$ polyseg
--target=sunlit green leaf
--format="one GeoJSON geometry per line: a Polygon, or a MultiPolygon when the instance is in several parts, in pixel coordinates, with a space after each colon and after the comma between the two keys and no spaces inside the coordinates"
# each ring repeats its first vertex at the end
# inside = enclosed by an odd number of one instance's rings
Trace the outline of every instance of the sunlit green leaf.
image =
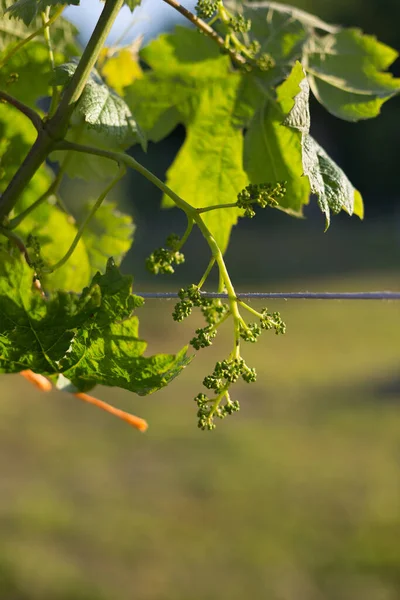
{"type": "Polygon", "coordinates": [[[45,299],[33,285],[33,273],[19,252],[11,254],[0,248],[0,373],[13,373],[28,369],[49,376],[62,373],[80,390],[85,390],[97,383],[119,386],[142,395],[149,394],[168,384],[190,361],[184,348],[176,355],[141,356],[147,345],[138,336],[138,320],[131,312],[142,304],[142,300],[131,293],[132,279],[128,276],[122,276],[110,259],[104,275],[97,274],[81,295],[63,292],[58,292],[45,299]]]}
{"type": "MultiPolygon", "coordinates": [[[[243,137],[239,121],[244,118],[238,108],[238,97],[242,89],[242,74],[231,72],[228,56],[221,56],[213,42],[195,32],[178,26],[175,34],[162,36],[142,51],[142,57],[154,69],[126,90],[126,99],[152,140],[158,140],[165,136],[179,123],[183,123],[187,129],[186,140],[167,175],[167,184],[189,203],[197,207],[205,207],[215,204],[235,203],[237,195],[246,185],[248,181],[242,165],[243,137]]],[[[224,252],[227,246],[231,229],[241,212],[235,208],[204,213],[204,220],[224,252]]],[[[169,199],[164,197],[165,204],[171,206],[169,199]]],[[[243,101],[240,110],[246,112],[243,101]]]]}
{"type": "Polygon", "coordinates": [[[22,20],[25,25],[30,25],[40,13],[45,11],[47,7],[51,7],[64,4],[73,5],[79,5],[80,1],[81,0],[17,0],[8,7],[8,12],[11,17],[22,20]]]}
{"type": "Polygon", "coordinates": [[[5,66],[0,69],[0,88],[31,107],[36,108],[38,99],[49,95],[50,91],[50,66],[48,52],[46,46],[39,42],[31,42],[8,61],[5,66]]]}
{"type": "MultiPolygon", "coordinates": [[[[25,39],[34,32],[42,27],[42,21],[39,16],[34,19],[29,26],[25,25],[20,19],[11,19],[10,14],[4,11],[13,4],[13,0],[0,0],[0,14],[2,17],[0,20],[0,61],[2,61],[9,51],[19,42],[25,39]]],[[[70,56],[77,56],[80,52],[76,42],[77,30],[73,24],[63,17],[59,17],[51,26],[51,36],[52,46],[54,50],[58,55],[62,55],[65,62],[70,56]]],[[[45,46],[45,41],[43,33],[34,38],[45,46]]]]}
{"type": "Polygon", "coordinates": [[[361,195],[353,186],[341,168],[332,160],[318,143],[309,135],[310,127],[309,98],[309,85],[301,64],[297,63],[293,69],[292,73],[287,82],[281,86],[288,85],[292,88],[291,96],[293,97],[293,85],[297,86],[298,92],[294,98],[294,103],[284,122],[285,127],[295,131],[301,140],[303,172],[309,180],[311,192],[317,195],[319,205],[326,218],[326,229],[329,225],[331,211],[334,215],[344,209],[350,216],[354,213],[362,218],[363,212],[361,195]]]}
{"type": "MultiPolygon", "coordinates": [[[[126,148],[138,141],[144,143],[142,134],[128,106],[122,98],[106,85],[96,70],[93,70],[84,88],[75,113],[81,116],[85,124],[109,140],[110,144],[115,144],[122,148],[126,148]]],[[[57,67],[53,79],[53,85],[65,85],[72,77],[76,69],[77,64],[70,62],[57,67]]]]}
{"type": "Polygon", "coordinates": [[[301,73],[296,68],[288,79],[277,90],[277,99],[265,97],[263,104],[254,117],[245,136],[244,155],[244,164],[251,183],[274,183],[280,181],[286,181],[286,194],[282,201],[281,207],[291,212],[301,214],[302,206],[308,203],[310,190],[308,180],[303,177],[302,150],[302,135],[300,131],[284,126],[283,123],[293,105],[293,99],[298,92],[298,86],[304,75],[300,67],[301,73]]]}
{"type": "Polygon", "coordinates": [[[125,5],[129,7],[131,11],[133,11],[135,7],[139,6],[141,4],[141,0],[125,0],[125,5]]]}
{"type": "MultiPolygon", "coordinates": [[[[143,134],[124,99],[106,85],[95,69],[85,86],[84,90],[71,120],[69,130],[66,137],[67,140],[96,147],[101,149],[124,150],[136,142],[140,142],[144,147],[146,142],[143,134]]],[[[66,162],[65,172],[72,177],[80,177],[87,180],[95,178],[106,178],[115,176],[118,169],[115,162],[101,157],[85,155],[85,161],[78,153],[70,153],[66,162]]],[[[56,70],[52,81],[53,85],[64,85],[68,83],[76,69],[76,64],[71,62],[60,66],[56,70]]],[[[65,160],[66,153],[59,151],[52,154],[52,158],[60,162],[65,160]]]]}
{"type": "MultiPolygon", "coordinates": [[[[241,130],[232,126],[231,117],[239,81],[231,78],[223,85],[218,83],[205,89],[199,96],[199,104],[193,118],[187,122],[188,132],[186,139],[174,163],[167,173],[167,183],[175,192],[195,207],[205,207],[216,204],[228,204],[236,201],[237,195],[248,183],[242,164],[243,146],[243,138],[241,130]]],[[[204,221],[217,241],[223,252],[227,247],[231,228],[237,221],[240,211],[234,208],[223,210],[214,210],[203,215],[204,221]]]]}
{"type": "Polygon", "coordinates": [[[314,94],[329,112],[340,118],[352,121],[374,117],[378,114],[383,103],[400,91],[400,79],[394,78],[387,70],[399,54],[393,49],[379,42],[372,36],[364,35],[358,29],[346,29],[334,34],[328,35],[322,38],[313,37],[306,47],[305,63],[311,88],[314,94]]]}
{"type": "MultiPolygon", "coordinates": [[[[104,202],[89,222],[84,231],[82,238],[88,257],[92,274],[98,271],[104,271],[108,258],[113,255],[115,263],[119,265],[128,251],[132,244],[133,233],[135,229],[131,217],[118,211],[115,204],[110,202],[104,202]]],[[[84,207],[79,216],[81,220],[85,217],[93,206],[93,202],[89,202],[84,207]]]]}

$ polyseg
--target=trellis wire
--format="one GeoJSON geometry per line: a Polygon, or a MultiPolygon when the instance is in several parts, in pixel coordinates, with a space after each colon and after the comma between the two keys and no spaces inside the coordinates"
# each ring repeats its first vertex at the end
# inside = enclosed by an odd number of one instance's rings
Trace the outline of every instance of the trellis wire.
{"type": "MultiPolygon", "coordinates": [[[[285,299],[328,300],[400,300],[400,292],[384,291],[368,292],[241,292],[237,293],[238,299],[285,299]]],[[[177,292],[135,292],[135,294],[146,299],[174,299],[179,297],[177,292]]],[[[228,294],[224,293],[206,292],[201,292],[202,296],[209,298],[213,298],[228,299],[228,294]]]]}

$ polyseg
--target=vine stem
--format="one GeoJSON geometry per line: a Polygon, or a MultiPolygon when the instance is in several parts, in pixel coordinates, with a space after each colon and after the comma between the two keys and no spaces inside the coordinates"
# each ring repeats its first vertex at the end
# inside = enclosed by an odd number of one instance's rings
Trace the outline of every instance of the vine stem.
{"type": "Polygon", "coordinates": [[[200,281],[197,286],[200,290],[202,286],[203,286],[215,263],[215,259],[216,258],[212,257],[200,281]]]}
{"type": "Polygon", "coordinates": [[[208,207],[196,208],[197,212],[200,214],[214,210],[219,209],[233,208],[237,208],[237,203],[229,203],[225,204],[222,204],[212,205],[208,207]]]}
{"type": "Polygon", "coordinates": [[[140,173],[162,191],[172,199],[174,203],[186,213],[187,217],[195,222],[209,245],[212,255],[219,268],[220,276],[224,283],[228,296],[231,312],[234,319],[234,357],[239,359],[240,353],[240,330],[241,316],[239,310],[235,291],[225,264],[222,253],[214,237],[207,227],[197,209],[192,206],[178,195],[156,176],[132,157],[123,152],[110,151],[66,141],[61,141],[55,145],[55,149],[60,150],[74,150],[83,153],[95,155],[107,158],[120,164],[124,164],[128,167],[140,173]]]}
{"type": "Polygon", "coordinates": [[[118,182],[122,179],[126,172],[125,167],[121,167],[119,173],[105,189],[98,198],[87,216],[80,225],[75,237],[70,247],[64,256],[54,265],[42,270],[46,273],[52,273],[66,263],[75,250],[83,234],[86,227],[97,211],[108,194],[118,182]]]}
{"type": "Polygon", "coordinates": [[[21,166],[10,182],[0,199],[0,220],[10,212],[15,205],[21,193],[53,149],[56,142],[64,138],[68,127],[69,121],[76,104],[80,97],[90,73],[96,62],[117,15],[124,4],[124,0],[106,0],[103,10],[75,71],[67,87],[55,113],[43,126],[39,133],[38,137],[21,166]]]}
{"type": "Polygon", "coordinates": [[[261,319],[263,316],[263,315],[244,302],[239,299],[238,298],[238,303],[244,308],[256,317],[261,319]]]}
{"type": "Polygon", "coordinates": [[[162,0],[167,4],[176,10],[206,35],[216,42],[221,49],[229,54],[231,58],[238,66],[243,67],[246,63],[246,59],[234,50],[226,47],[225,40],[208,24],[183,6],[176,0],[162,0]]]}
{"type": "Polygon", "coordinates": [[[208,421],[209,419],[210,423],[213,416],[217,410],[225,395],[227,398],[228,402],[230,402],[230,397],[228,392],[230,384],[227,384],[218,395],[216,399],[213,401],[213,405],[211,410],[208,416],[208,421]]]}
{"type": "Polygon", "coordinates": [[[194,221],[191,217],[187,215],[188,220],[187,227],[180,241],[179,248],[180,249],[183,247],[190,235],[193,228],[194,222],[194,221]]]}
{"type": "Polygon", "coordinates": [[[12,96],[0,90],[0,101],[3,101],[13,106],[20,112],[26,116],[32,123],[38,132],[42,127],[42,121],[38,113],[12,96]]]}
{"type": "Polygon", "coordinates": [[[74,151],[107,158],[119,164],[124,164],[128,167],[138,172],[142,175],[172,199],[175,204],[185,212],[187,216],[192,218],[195,222],[199,216],[195,208],[188,203],[172,190],[155,175],[135,159],[124,152],[111,151],[63,140],[55,144],[54,150],[74,151]]]}
{"type": "MultiPolygon", "coordinates": [[[[46,10],[41,12],[42,23],[45,28],[43,32],[45,40],[47,45],[51,69],[54,70],[55,66],[55,61],[53,47],[51,38],[50,33],[50,28],[48,24],[49,20],[50,10],[50,6],[47,6],[46,10]]],[[[51,102],[49,110],[49,115],[53,115],[56,109],[59,100],[60,92],[58,87],[54,86],[52,89],[52,93],[51,102]]]]}

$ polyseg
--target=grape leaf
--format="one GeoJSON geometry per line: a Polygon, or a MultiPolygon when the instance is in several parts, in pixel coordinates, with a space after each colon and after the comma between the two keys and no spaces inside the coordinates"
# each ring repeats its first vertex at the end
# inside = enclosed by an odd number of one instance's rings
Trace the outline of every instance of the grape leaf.
{"type": "Polygon", "coordinates": [[[383,103],[400,91],[400,81],[386,71],[397,57],[397,52],[376,40],[373,36],[365,35],[359,30],[354,28],[345,29],[330,25],[310,14],[296,8],[274,2],[240,2],[232,0],[228,4],[253,22],[248,39],[257,39],[261,44],[262,51],[270,53],[276,62],[275,68],[263,76],[257,77],[261,85],[267,88],[286,76],[296,60],[300,60],[306,69],[311,89],[316,98],[329,112],[342,119],[353,121],[375,117],[379,113],[383,103]]]}
{"type": "MultiPolygon", "coordinates": [[[[195,207],[205,207],[215,204],[228,204],[235,201],[239,192],[247,185],[248,181],[242,165],[243,139],[241,130],[232,125],[231,116],[235,100],[236,92],[239,80],[230,77],[225,83],[218,82],[207,88],[199,95],[197,108],[192,118],[186,122],[188,126],[187,137],[174,163],[167,173],[167,183],[175,192],[195,207]]],[[[226,251],[232,226],[236,223],[241,210],[234,208],[227,210],[216,210],[204,213],[203,220],[215,238],[222,252],[226,251]]]]}
{"type": "MultiPolygon", "coordinates": [[[[135,229],[131,217],[118,211],[115,204],[110,202],[104,201],[87,225],[84,231],[82,238],[89,260],[91,271],[93,275],[96,271],[103,271],[110,256],[113,256],[114,260],[117,265],[121,263],[125,255],[131,247],[133,235],[135,229]]],[[[84,219],[94,204],[90,202],[83,207],[83,211],[79,214],[80,220],[84,219]]]]}
{"type": "MultiPolygon", "coordinates": [[[[65,254],[75,236],[77,230],[75,225],[68,216],[55,205],[55,197],[51,197],[39,206],[23,220],[15,231],[26,240],[29,234],[35,235],[40,243],[43,257],[47,263],[54,264],[65,254]]],[[[0,104],[0,165],[0,192],[4,190],[19,167],[36,137],[36,130],[24,116],[9,105],[0,104]]],[[[89,282],[91,273],[88,255],[84,245],[81,241],[68,262],[53,274],[47,276],[42,280],[47,289],[61,288],[78,291],[89,282]]],[[[49,168],[43,165],[38,170],[30,181],[21,195],[11,217],[18,215],[40,197],[50,186],[53,176],[49,168]]]]}
{"type": "Polygon", "coordinates": [[[120,96],[124,96],[124,88],[128,87],[135,80],[144,77],[140,66],[137,54],[138,50],[138,45],[135,41],[133,44],[113,52],[111,56],[108,56],[111,49],[105,48],[100,56],[100,60],[105,55],[105,63],[101,69],[101,74],[105,79],[108,85],[116,91],[120,96]]]}
{"type": "MultiPolygon", "coordinates": [[[[0,14],[5,13],[3,18],[0,19],[0,52],[6,54],[12,48],[12,44],[23,40],[42,27],[42,21],[40,17],[36,17],[29,26],[25,25],[20,19],[11,19],[6,10],[13,4],[13,0],[0,0],[0,14]]],[[[62,54],[64,57],[64,62],[68,57],[78,55],[80,52],[75,40],[78,32],[74,25],[64,18],[60,16],[51,26],[51,35],[52,45],[57,54],[62,54]]],[[[36,36],[35,41],[45,42],[43,34],[36,36]]]]}
{"type": "MultiPolygon", "coordinates": [[[[131,111],[127,104],[119,95],[106,85],[96,70],[93,70],[86,85],[72,117],[66,139],[74,142],[88,145],[107,150],[124,150],[136,142],[140,142],[145,149],[146,143],[144,135],[133,116],[131,111]]],[[[71,153],[67,161],[65,172],[72,177],[80,177],[87,180],[98,178],[108,178],[116,175],[118,169],[115,162],[101,157],[86,155],[84,160],[76,153],[71,153]]],[[[70,62],[57,67],[52,81],[53,85],[66,85],[76,70],[76,63],[70,62]]],[[[65,152],[57,151],[52,154],[51,158],[60,162],[65,159],[65,152]]]]}
{"type": "Polygon", "coordinates": [[[278,87],[276,92],[277,98],[265,97],[262,105],[255,115],[245,136],[244,149],[244,165],[251,183],[256,183],[286,181],[286,194],[281,201],[281,207],[291,213],[301,215],[302,206],[308,203],[310,190],[307,179],[303,177],[302,152],[302,132],[282,125],[293,105],[293,99],[298,92],[300,81],[305,77],[300,66],[300,74],[296,68],[286,81],[278,87]]]}
{"type": "MultiPolygon", "coordinates": [[[[237,195],[248,182],[242,166],[243,138],[235,113],[237,99],[242,82],[242,74],[231,72],[228,56],[222,56],[214,43],[197,32],[178,26],[175,34],[162,36],[141,51],[141,56],[153,69],[127,89],[125,98],[152,140],[158,140],[165,136],[180,122],[187,128],[187,137],[174,163],[167,173],[167,184],[178,194],[195,207],[205,207],[215,204],[223,204],[235,202],[237,195]]],[[[211,211],[204,214],[204,220],[224,252],[227,246],[231,229],[241,212],[237,208],[224,211],[211,211]]],[[[171,206],[169,199],[164,197],[164,204],[171,206]]]]}
{"type": "Polygon", "coordinates": [[[27,368],[43,374],[50,374],[58,371],[57,363],[67,352],[75,335],[75,328],[83,326],[100,302],[100,295],[97,289],[92,289],[92,296],[87,295],[84,302],[80,302],[77,295],[60,292],[47,302],[38,291],[33,288],[33,273],[20,254],[11,255],[1,248],[0,256],[0,373],[15,373],[27,368]]]}
{"type": "MultiPolygon", "coordinates": [[[[300,106],[299,86],[305,77],[300,62],[296,65],[297,59],[306,61],[308,49],[313,40],[326,40],[341,36],[343,31],[302,12],[268,2],[244,3],[239,10],[252,20],[252,35],[261,41],[263,51],[271,53],[277,66],[265,75],[256,70],[250,73],[231,72],[228,57],[218,56],[216,47],[193,31],[177,27],[174,34],[164,35],[141,51],[141,58],[152,68],[126,89],[126,99],[151,139],[157,141],[166,136],[180,122],[188,129],[186,139],[167,175],[168,184],[187,201],[198,207],[235,201],[238,186],[247,183],[240,159],[242,130],[246,128],[243,149],[244,170],[251,183],[273,183],[280,180],[286,181],[287,193],[281,202],[280,208],[292,214],[301,215],[303,206],[308,203],[310,192],[318,190],[319,201],[328,221],[330,212],[337,212],[340,207],[352,214],[355,202],[357,215],[362,216],[362,199],[341,170],[314,141],[309,140],[298,127],[283,126],[290,112],[293,120],[296,111],[308,111],[308,90],[304,106],[300,106]],[[324,184],[316,185],[316,172],[324,184]],[[222,160],[225,167],[226,179],[220,168],[222,160]],[[324,37],[317,37],[316,30],[324,32],[324,37]],[[284,80],[277,88],[273,89],[277,80],[284,80]]],[[[230,231],[239,214],[235,211],[225,218],[216,212],[205,213],[210,229],[225,249],[230,231]]],[[[343,35],[351,35],[346,29],[343,35]]]]}
{"type": "Polygon", "coordinates": [[[45,11],[47,7],[51,7],[62,4],[73,5],[79,5],[80,0],[17,0],[8,7],[7,11],[11,17],[22,20],[25,25],[29,26],[41,12],[45,11]]]}
{"type": "Polygon", "coordinates": [[[379,114],[382,104],[394,95],[400,91],[400,79],[394,77],[386,71],[397,57],[398,53],[391,48],[377,41],[373,36],[364,35],[358,29],[346,29],[334,34],[328,35],[322,38],[313,37],[306,46],[304,63],[307,69],[309,82],[313,93],[329,112],[342,119],[353,121],[375,117],[379,114]]]}
{"type": "Polygon", "coordinates": [[[355,213],[362,218],[363,214],[363,208],[361,195],[352,185],[342,170],[327,154],[321,147],[309,134],[310,128],[309,95],[310,88],[304,70],[300,63],[296,63],[288,80],[281,88],[290,81],[300,89],[295,97],[293,106],[284,121],[284,126],[296,132],[301,137],[302,159],[303,170],[309,181],[311,192],[317,195],[319,205],[326,218],[326,229],[330,223],[330,212],[336,214],[344,209],[349,215],[355,213]]]}
{"type": "Polygon", "coordinates": [[[134,8],[135,8],[141,4],[141,0],[125,0],[125,2],[124,4],[129,7],[129,8],[133,13],[134,8]]]}
{"type": "Polygon", "coordinates": [[[229,75],[230,65],[228,57],[223,57],[213,41],[195,31],[182,27],[176,27],[174,34],[162,35],[140,51],[140,57],[151,67],[151,71],[146,71],[143,78],[135,81],[125,89],[125,99],[151,141],[159,141],[168,135],[179,123],[183,123],[192,109],[196,107],[200,93],[208,86],[221,79],[226,80],[229,75]]]}
{"type": "Polygon", "coordinates": [[[13,373],[28,369],[49,376],[62,373],[82,392],[97,383],[116,385],[143,395],[151,393],[168,384],[190,361],[185,348],[176,355],[141,356],[147,344],[138,338],[138,320],[131,312],[142,304],[142,300],[131,293],[132,279],[128,276],[122,276],[110,258],[104,275],[96,274],[91,284],[80,296],[74,293],[58,292],[45,299],[33,286],[33,273],[20,254],[11,254],[0,248],[0,373],[13,373]]]}
{"type": "Polygon", "coordinates": [[[39,42],[31,42],[12,57],[0,70],[0,88],[29,106],[36,108],[38,99],[49,95],[50,87],[50,69],[48,51],[45,45],[39,42]]]}
{"type": "MultiPolygon", "coordinates": [[[[283,30],[286,26],[298,21],[305,27],[311,30],[317,29],[331,33],[338,31],[340,27],[327,23],[318,17],[312,14],[293,6],[266,0],[261,1],[249,2],[241,0],[228,0],[224,3],[237,12],[244,12],[247,18],[251,18],[255,28],[260,27],[262,32],[265,21],[268,21],[267,26],[271,28],[271,22],[279,16],[279,19],[276,24],[280,23],[279,28],[283,30]]],[[[276,31],[277,27],[274,27],[271,32],[275,38],[279,32],[276,31]]]]}
{"type": "MultiPolygon", "coordinates": [[[[92,70],[82,93],[75,112],[82,117],[85,124],[105,137],[112,144],[116,144],[122,148],[126,148],[138,141],[143,145],[145,144],[143,136],[127,104],[119,95],[106,85],[96,70],[92,70]]],[[[76,63],[70,62],[57,67],[52,81],[54,85],[65,85],[72,77],[77,67],[76,63]]]]}
{"type": "MultiPolygon", "coordinates": [[[[40,244],[41,256],[47,265],[51,266],[57,263],[66,253],[75,237],[77,230],[74,220],[67,214],[55,205],[56,197],[50,197],[47,201],[39,206],[22,221],[15,231],[26,240],[31,233],[40,244]]],[[[88,283],[93,272],[85,242],[81,239],[67,262],[53,273],[41,275],[41,281],[46,291],[61,289],[72,291],[79,291],[88,283]]],[[[18,202],[18,209],[26,208],[23,202],[18,202]]]]}

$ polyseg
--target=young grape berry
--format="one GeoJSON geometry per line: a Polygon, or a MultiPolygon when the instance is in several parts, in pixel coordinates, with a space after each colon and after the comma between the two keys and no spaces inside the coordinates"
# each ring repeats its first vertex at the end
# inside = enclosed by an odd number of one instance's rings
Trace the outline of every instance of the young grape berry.
{"type": "Polygon", "coordinates": [[[218,0],[198,0],[198,1],[195,7],[196,13],[199,18],[203,19],[207,19],[212,17],[217,10],[219,2],[218,0]]]}
{"type": "Polygon", "coordinates": [[[184,263],[185,259],[184,255],[179,251],[181,247],[181,238],[175,234],[171,234],[166,241],[167,248],[158,248],[146,259],[146,266],[149,271],[154,274],[174,274],[174,269],[173,264],[178,265],[184,263]]]}
{"type": "Polygon", "coordinates": [[[247,33],[251,28],[251,21],[250,19],[246,19],[243,15],[237,15],[236,17],[232,17],[228,22],[228,26],[233,32],[238,33],[247,33]]]}
{"type": "Polygon", "coordinates": [[[275,207],[279,205],[279,200],[286,194],[285,182],[279,182],[275,184],[266,183],[256,184],[250,184],[239,193],[237,199],[237,207],[245,209],[245,216],[251,218],[255,216],[255,212],[253,208],[253,204],[258,204],[262,209],[268,206],[275,207]]]}

